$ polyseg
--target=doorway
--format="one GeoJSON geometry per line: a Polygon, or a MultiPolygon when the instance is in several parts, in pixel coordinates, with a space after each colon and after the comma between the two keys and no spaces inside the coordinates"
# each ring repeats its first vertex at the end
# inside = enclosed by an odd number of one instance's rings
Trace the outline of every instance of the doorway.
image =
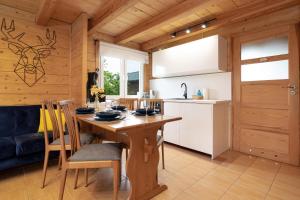
{"type": "Polygon", "coordinates": [[[296,25],[290,25],[235,37],[233,44],[234,49],[233,56],[233,143],[233,148],[238,151],[282,162],[299,165],[299,73],[299,27],[296,25]]]}

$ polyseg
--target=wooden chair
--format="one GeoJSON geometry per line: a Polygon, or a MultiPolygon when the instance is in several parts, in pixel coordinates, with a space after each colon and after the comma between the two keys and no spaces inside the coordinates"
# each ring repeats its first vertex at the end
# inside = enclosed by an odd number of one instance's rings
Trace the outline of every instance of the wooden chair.
{"type": "Polygon", "coordinates": [[[61,114],[63,112],[65,116],[68,129],[75,137],[76,141],[79,141],[78,122],[77,124],[76,116],[72,117],[70,105],[73,103],[67,100],[68,101],[60,101],[58,104],[58,119],[60,138],[62,161],[62,176],[60,189],[59,196],[59,200],[62,200],[63,198],[64,191],[66,179],[68,169],[76,169],[75,176],[75,188],[77,183],[78,177],[78,169],[99,168],[113,168],[114,174],[114,186],[113,199],[117,199],[118,191],[118,187],[120,176],[122,146],[118,143],[91,144],[86,145],[82,147],[80,143],[76,142],[77,145],[74,151],[73,155],[67,158],[66,151],[66,146],[63,129],[61,114]]]}
{"type": "Polygon", "coordinates": [[[120,98],[118,99],[119,105],[121,105],[126,106],[128,110],[134,110],[136,107],[137,102],[138,104],[138,99],[136,98],[120,98]]]}
{"type": "MultiPolygon", "coordinates": [[[[58,122],[54,107],[56,106],[54,101],[49,101],[45,100],[42,104],[42,111],[41,116],[43,121],[44,127],[45,150],[44,164],[43,166],[42,181],[41,188],[44,188],[45,184],[49,155],[51,151],[59,151],[61,150],[59,129],[58,122]],[[51,123],[52,123],[53,131],[48,133],[47,123],[46,116],[46,110],[48,110],[49,115],[51,123]],[[49,134],[52,134],[52,142],[50,142],[49,134]]],[[[66,143],[65,149],[69,151],[71,151],[75,148],[74,137],[70,131],[68,135],[64,134],[64,136],[66,143]]],[[[89,134],[83,133],[80,138],[80,143],[83,145],[88,144],[92,142],[94,138],[93,136],[89,134]]],[[[59,165],[59,169],[61,165],[61,154],[60,154],[58,167],[59,165]]],[[[87,177],[87,172],[86,175],[87,177]]]]}
{"type": "MultiPolygon", "coordinates": [[[[137,103],[138,108],[140,108],[143,102],[143,101],[147,101],[148,105],[149,105],[149,109],[154,109],[155,111],[161,113],[159,114],[164,114],[164,110],[163,99],[154,99],[146,98],[142,98],[138,100],[138,105],[137,103]]],[[[164,149],[164,128],[163,125],[160,129],[161,134],[159,135],[157,135],[157,145],[158,147],[161,146],[162,162],[162,168],[165,169],[164,149]]]]}

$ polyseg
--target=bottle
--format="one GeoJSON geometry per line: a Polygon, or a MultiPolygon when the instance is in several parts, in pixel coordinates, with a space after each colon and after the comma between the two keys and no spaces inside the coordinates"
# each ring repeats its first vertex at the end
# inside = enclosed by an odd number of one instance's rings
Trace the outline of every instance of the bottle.
{"type": "Polygon", "coordinates": [[[202,90],[203,94],[203,98],[204,100],[208,100],[209,99],[209,95],[208,92],[209,92],[207,88],[203,88],[202,90]]]}

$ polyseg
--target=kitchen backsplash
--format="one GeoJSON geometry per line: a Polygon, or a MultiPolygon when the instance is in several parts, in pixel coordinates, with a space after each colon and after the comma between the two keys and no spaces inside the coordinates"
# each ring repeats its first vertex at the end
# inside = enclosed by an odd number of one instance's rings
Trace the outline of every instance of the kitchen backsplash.
{"type": "Polygon", "coordinates": [[[168,78],[154,79],[150,81],[150,86],[151,90],[157,91],[157,98],[174,98],[183,97],[184,88],[181,88],[181,83],[186,82],[188,89],[187,93],[189,99],[193,95],[197,94],[198,89],[207,88],[209,95],[209,99],[213,99],[218,100],[220,99],[225,100],[231,100],[231,72],[224,73],[220,73],[206,74],[189,76],[175,77],[168,78]]]}

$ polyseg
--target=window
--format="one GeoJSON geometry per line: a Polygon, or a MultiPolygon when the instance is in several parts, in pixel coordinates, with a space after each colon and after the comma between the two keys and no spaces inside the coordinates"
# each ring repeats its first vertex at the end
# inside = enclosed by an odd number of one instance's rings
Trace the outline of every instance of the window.
{"type": "Polygon", "coordinates": [[[101,77],[102,82],[101,85],[105,90],[105,94],[110,97],[136,97],[138,92],[143,90],[143,78],[142,76],[143,64],[140,62],[132,60],[126,60],[118,58],[111,57],[105,56],[101,57],[102,70],[101,77]]]}
{"type": "Polygon", "coordinates": [[[137,95],[137,92],[142,91],[142,88],[139,87],[143,84],[140,84],[141,76],[141,63],[137,62],[138,61],[127,60],[126,63],[126,94],[129,95],[137,95]]]}
{"type": "Polygon", "coordinates": [[[271,80],[277,80],[288,79],[288,60],[283,60],[279,61],[269,62],[250,64],[244,65],[241,66],[241,80],[244,81],[250,81],[271,80]]]}
{"type": "Polygon", "coordinates": [[[288,79],[289,77],[288,49],[288,36],[281,36],[279,37],[271,38],[253,42],[242,44],[241,49],[241,81],[251,81],[274,80],[279,80],[288,79]]]}
{"type": "Polygon", "coordinates": [[[108,57],[104,57],[102,60],[103,76],[103,82],[106,95],[120,95],[120,85],[121,65],[121,60],[117,58],[108,57]]]}

